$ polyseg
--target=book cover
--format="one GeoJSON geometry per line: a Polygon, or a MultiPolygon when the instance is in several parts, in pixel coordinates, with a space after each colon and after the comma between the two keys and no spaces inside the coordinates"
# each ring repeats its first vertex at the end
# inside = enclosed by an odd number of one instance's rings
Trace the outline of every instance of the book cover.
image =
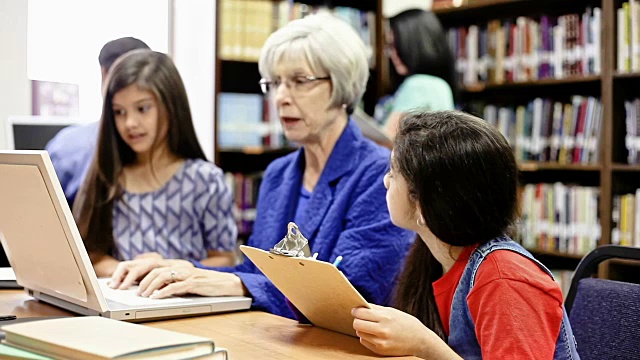
{"type": "Polygon", "coordinates": [[[6,333],[4,343],[13,347],[50,357],[70,359],[135,359],[139,358],[152,359],[186,359],[213,354],[215,347],[213,341],[206,338],[130,323],[94,316],[74,317],[29,322],[3,326],[2,330],[6,333]]]}

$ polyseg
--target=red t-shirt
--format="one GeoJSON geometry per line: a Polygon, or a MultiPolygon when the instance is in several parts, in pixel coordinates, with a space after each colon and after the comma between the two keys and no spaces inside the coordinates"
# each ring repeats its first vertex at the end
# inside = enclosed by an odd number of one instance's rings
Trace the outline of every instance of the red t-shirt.
{"type": "MultiPolygon", "coordinates": [[[[535,263],[512,251],[506,250],[496,250],[488,255],[477,270],[474,286],[466,299],[475,327],[476,336],[482,351],[483,359],[553,359],[563,315],[563,296],[558,284],[535,263]]],[[[445,332],[449,335],[449,321],[454,293],[474,247],[467,247],[450,270],[440,279],[433,283],[435,298],[445,332]]]]}

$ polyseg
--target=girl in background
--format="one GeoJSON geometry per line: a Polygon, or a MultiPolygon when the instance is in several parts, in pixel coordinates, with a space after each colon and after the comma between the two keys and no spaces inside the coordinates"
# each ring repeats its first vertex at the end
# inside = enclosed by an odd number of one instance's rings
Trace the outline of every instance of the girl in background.
{"type": "Polygon", "coordinates": [[[386,36],[388,55],[391,61],[391,82],[395,92],[393,96],[380,102],[376,116],[382,123],[387,134],[393,139],[397,130],[399,120],[403,113],[418,108],[431,111],[444,110],[453,110],[456,98],[458,85],[456,77],[455,64],[455,59],[449,46],[446,34],[435,14],[429,11],[411,9],[400,13],[390,18],[386,36]]]}
{"type": "MultiPolygon", "coordinates": [[[[80,193],[74,212],[80,231],[98,276],[111,276],[120,261],[138,259],[172,259],[195,260],[211,265],[230,265],[234,264],[237,229],[232,213],[232,194],[225,184],[222,171],[206,159],[196,137],[186,92],[178,71],[168,56],[157,52],[138,50],[123,55],[112,67],[107,80],[96,154],[80,193]]],[[[177,261],[164,260],[168,265],[177,261]]]]}
{"type": "Polygon", "coordinates": [[[563,306],[563,296],[551,273],[526,250],[505,235],[517,215],[517,167],[512,150],[504,137],[486,121],[461,112],[409,112],[401,121],[391,158],[391,168],[384,181],[387,191],[386,199],[392,222],[397,226],[415,231],[419,237],[410,251],[396,289],[395,305],[397,309],[372,305],[372,309],[358,308],[353,310],[355,329],[363,344],[375,352],[386,355],[415,355],[427,359],[578,359],[570,324],[563,306]]]}

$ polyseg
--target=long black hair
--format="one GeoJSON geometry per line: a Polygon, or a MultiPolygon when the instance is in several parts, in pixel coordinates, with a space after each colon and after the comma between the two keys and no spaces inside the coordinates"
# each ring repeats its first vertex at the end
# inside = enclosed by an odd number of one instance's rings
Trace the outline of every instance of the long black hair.
{"type": "MultiPolygon", "coordinates": [[[[432,12],[416,9],[411,9],[402,12],[390,18],[389,23],[394,39],[394,45],[399,57],[409,70],[409,75],[424,74],[438,77],[446,81],[452,92],[456,104],[458,96],[458,84],[455,66],[455,59],[442,26],[436,15],[432,12]]],[[[403,78],[396,72],[394,67],[390,66],[394,92],[400,84],[403,78]]]]}
{"type": "Polygon", "coordinates": [[[157,52],[142,50],[137,50],[126,54],[115,62],[109,74],[103,106],[96,153],[74,207],[74,214],[88,252],[92,254],[109,255],[114,245],[112,223],[114,202],[122,197],[123,191],[120,179],[124,167],[134,163],[137,157],[135,151],[128,146],[119,134],[116,128],[112,101],[116,93],[131,85],[135,85],[154,94],[161,112],[166,112],[168,123],[166,141],[168,149],[172,154],[184,159],[206,159],[195,133],[189,104],[184,84],[173,62],[167,55],[157,52]]]}
{"type": "MultiPolygon", "coordinates": [[[[394,166],[407,182],[410,200],[417,202],[426,225],[436,238],[447,244],[460,247],[485,243],[506,233],[516,218],[518,209],[517,195],[518,171],[513,152],[504,136],[484,120],[459,111],[443,111],[439,112],[411,112],[404,115],[394,142],[394,166]]],[[[445,335],[434,298],[432,283],[442,276],[442,268],[423,241],[416,241],[406,261],[396,289],[395,304],[398,308],[415,316],[444,339],[445,335]]]]}

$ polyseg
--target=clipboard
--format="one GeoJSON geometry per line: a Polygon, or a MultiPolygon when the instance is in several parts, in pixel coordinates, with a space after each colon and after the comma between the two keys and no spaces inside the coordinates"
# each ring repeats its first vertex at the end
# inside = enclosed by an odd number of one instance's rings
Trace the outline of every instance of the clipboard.
{"type": "Polygon", "coordinates": [[[275,250],[267,251],[249,246],[241,245],[240,249],[287,298],[298,310],[310,320],[313,325],[351,336],[357,336],[353,327],[353,317],[350,311],[356,307],[363,307],[370,308],[369,304],[353,286],[340,270],[333,264],[310,257],[301,252],[295,256],[282,254],[275,250]]]}

